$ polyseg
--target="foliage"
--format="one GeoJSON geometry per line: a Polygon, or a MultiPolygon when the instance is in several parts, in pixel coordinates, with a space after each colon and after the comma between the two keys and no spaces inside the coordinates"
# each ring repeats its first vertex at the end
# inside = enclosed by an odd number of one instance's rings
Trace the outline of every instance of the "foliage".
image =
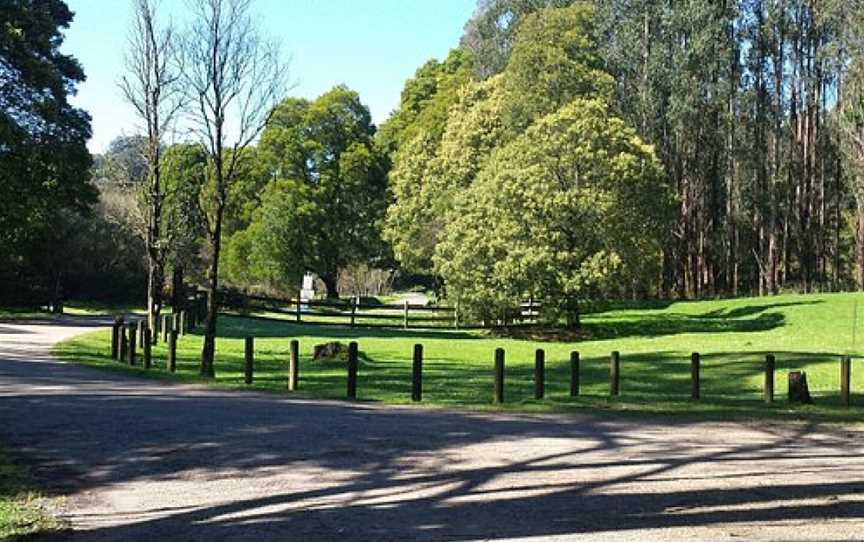
{"type": "Polygon", "coordinates": [[[401,94],[399,106],[382,126],[377,136],[379,147],[388,154],[394,153],[405,143],[412,140],[421,132],[434,139],[440,138],[449,114],[449,110],[459,91],[471,79],[471,61],[469,56],[463,49],[453,49],[442,63],[432,59],[419,68],[412,79],[407,80],[401,94]]]}
{"type": "Polygon", "coordinates": [[[304,272],[315,271],[326,284],[328,296],[338,296],[336,281],[339,270],[352,263],[365,261],[381,253],[377,226],[383,211],[385,188],[384,162],[373,144],[375,131],[368,109],[361,103],[358,95],[346,87],[338,86],[313,101],[290,98],[278,106],[263,133],[257,151],[260,171],[267,176],[259,207],[252,214],[251,224],[230,243],[232,253],[227,262],[229,275],[236,280],[248,279],[250,275],[264,281],[270,286],[289,292],[297,287],[304,272]]]}
{"type": "Polygon", "coordinates": [[[527,16],[542,9],[552,7],[564,7],[571,4],[574,0],[479,0],[475,12],[470,20],[466,23],[460,46],[470,52],[474,62],[474,73],[481,80],[492,76],[503,70],[507,63],[522,20],[527,16]]]}
{"type": "Polygon", "coordinates": [[[160,242],[165,252],[167,267],[172,270],[180,268],[186,273],[202,268],[201,255],[204,246],[205,222],[201,206],[201,197],[206,177],[207,157],[199,145],[179,144],[168,148],[161,157],[163,190],[165,197],[162,207],[162,222],[164,226],[160,242]]]}
{"type": "Polygon", "coordinates": [[[543,10],[527,16],[520,26],[504,75],[504,82],[506,93],[508,129],[518,133],[535,120],[558,109],[576,98],[585,96],[611,98],[614,87],[614,80],[604,69],[604,65],[595,36],[595,9],[587,3],[578,2],[569,7],[543,10]]]}
{"type": "MultiPolygon", "coordinates": [[[[520,208],[521,193],[503,190],[498,184],[503,180],[494,172],[496,152],[522,137],[533,123],[584,96],[604,101],[612,97],[613,79],[603,71],[595,36],[593,7],[579,3],[565,8],[551,8],[523,14],[505,71],[489,79],[464,85],[453,104],[440,138],[430,131],[421,132],[403,146],[394,156],[390,179],[394,201],[388,209],[384,233],[401,265],[408,272],[435,272],[444,277],[451,292],[466,296],[467,305],[477,308],[481,297],[491,302],[489,309],[495,311],[518,300],[512,284],[480,285],[480,276],[494,271],[480,269],[503,255],[493,250],[486,251],[485,257],[474,254],[483,235],[489,221],[500,218],[494,209],[468,211],[468,199],[479,197],[474,187],[483,179],[485,184],[480,193],[497,196],[494,204],[508,210],[520,208]],[[439,250],[445,230],[449,236],[447,250],[439,250]],[[469,292],[468,283],[478,286],[483,291],[469,292]],[[465,256],[461,263],[451,260],[460,252],[465,256]],[[492,296],[489,288],[504,287],[492,296]],[[478,272],[472,279],[460,274],[478,272]],[[460,196],[465,204],[453,207],[460,196]],[[481,262],[470,271],[469,262],[481,262]],[[464,233],[465,239],[456,234],[456,229],[464,233]],[[437,263],[432,263],[437,252],[437,263]]],[[[520,290],[540,290],[541,282],[533,282],[530,287],[516,287],[520,290]]],[[[543,151],[557,157],[557,150],[544,145],[543,151]]],[[[630,251],[620,246],[612,260],[630,251]]],[[[507,247],[502,238],[498,238],[499,248],[507,247]]],[[[535,175],[530,182],[540,181],[535,175]]],[[[524,280],[540,280],[526,276],[524,280]]]]}
{"type": "Polygon", "coordinates": [[[59,52],[63,41],[61,30],[69,25],[73,15],[61,0],[32,1],[14,0],[0,5],[0,117],[0,255],[0,298],[24,297],[35,288],[44,287],[56,288],[57,274],[33,267],[38,273],[24,277],[24,271],[38,255],[32,248],[37,244],[43,246],[52,239],[51,231],[61,210],[68,209],[84,213],[95,200],[95,191],[88,181],[91,159],[85,144],[91,133],[88,114],[69,105],[68,96],[85,77],[75,58],[59,52]]]}
{"type": "Polygon", "coordinates": [[[435,256],[436,268],[445,279],[449,295],[467,312],[489,320],[527,297],[542,300],[553,322],[563,313],[574,326],[578,321],[578,299],[611,283],[628,284],[655,276],[660,262],[661,244],[673,208],[664,173],[651,148],[639,140],[634,131],[612,115],[603,101],[578,99],[557,112],[544,118],[495,154],[474,183],[459,196],[435,256]]]}

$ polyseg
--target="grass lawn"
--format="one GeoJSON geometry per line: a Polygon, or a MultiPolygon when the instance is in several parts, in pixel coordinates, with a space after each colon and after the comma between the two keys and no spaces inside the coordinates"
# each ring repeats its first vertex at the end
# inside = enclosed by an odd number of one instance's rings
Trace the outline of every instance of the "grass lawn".
{"type": "Polygon", "coordinates": [[[52,533],[62,528],[62,524],[45,512],[42,504],[45,500],[43,495],[38,490],[26,468],[13,462],[6,452],[0,447],[0,541],[11,541],[25,538],[31,541],[35,535],[52,533]]]}
{"type": "Polygon", "coordinates": [[[56,316],[47,311],[36,308],[28,307],[0,307],[0,321],[32,320],[41,319],[54,319],[56,316]]]}
{"type": "MultiPolygon", "coordinates": [[[[311,361],[313,345],[332,340],[357,341],[362,355],[358,388],[360,400],[410,404],[411,355],[414,343],[424,344],[424,404],[466,408],[491,408],[493,354],[496,347],[505,347],[507,362],[504,409],[543,411],[585,410],[643,413],[682,414],[713,419],[774,417],[842,422],[864,420],[864,393],[852,397],[857,406],[846,410],[839,405],[839,358],[843,355],[863,356],[864,294],[820,294],[693,302],[655,303],[639,306],[618,306],[587,315],[584,319],[584,338],[569,343],[498,337],[487,331],[374,329],[294,324],[289,320],[220,316],[217,345],[216,386],[243,387],[243,336],[256,336],[255,388],[285,393],[289,340],[298,339],[301,345],[300,396],[345,398],[345,363],[311,361]],[[791,370],[806,370],[815,405],[791,406],[785,401],[787,373],[791,370]],[[776,355],[776,404],[767,407],[761,399],[764,360],[767,353],[776,355]],[[533,361],[536,348],[546,349],[546,400],[533,400],[533,361]],[[608,359],[612,350],[621,351],[621,397],[608,398],[608,359]],[[582,360],[582,396],[569,398],[569,353],[578,349],[582,360]],[[690,401],[690,353],[696,351],[702,355],[702,401],[690,401]]],[[[100,331],[75,338],[59,345],[55,352],[63,358],[99,367],[144,374],[140,368],[130,368],[109,359],[110,332],[100,331]]],[[[148,376],[196,382],[202,337],[192,333],[179,340],[177,375],[165,374],[166,348],[160,343],[154,350],[155,365],[148,376]]],[[[858,360],[853,361],[853,391],[864,392],[864,368],[858,360]]]]}

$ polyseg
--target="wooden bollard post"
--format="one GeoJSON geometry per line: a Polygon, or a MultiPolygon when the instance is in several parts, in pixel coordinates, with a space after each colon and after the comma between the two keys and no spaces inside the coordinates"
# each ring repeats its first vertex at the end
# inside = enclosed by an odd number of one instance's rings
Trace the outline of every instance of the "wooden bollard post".
{"type": "Polygon", "coordinates": [[[580,354],[576,351],[572,351],[570,357],[570,397],[577,397],[580,392],[580,354]]]}
{"type": "Polygon", "coordinates": [[[129,329],[128,350],[127,352],[128,356],[127,361],[129,365],[135,365],[136,349],[136,340],[138,328],[138,324],[135,322],[129,322],[129,329]]]}
{"type": "Polygon", "coordinates": [[[422,400],[422,375],[423,353],[423,346],[415,343],[413,353],[412,378],[412,400],[418,402],[422,400]]]}
{"type": "Polygon", "coordinates": [[[288,389],[290,391],[295,391],[298,389],[299,379],[299,341],[293,339],[290,343],[289,372],[288,389]]]}
{"type": "Polygon", "coordinates": [[[503,404],[504,400],[504,392],[505,352],[503,348],[498,348],[495,350],[494,363],[494,378],[493,399],[493,403],[498,404],[503,404]]]}
{"type": "Polygon", "coordinates": [[[128,333],[127,324],[121,324],[119,332],[120,333],[120,337],[119,354],[118,361],[125,361],[127,357],[128,345],[128,333]]]}
{"type": "Polygon", "coordinates": [[[851,357],[846,356],[841,359],[841,402],[842,406],[846,407],[850,406],[851,400],[851,357]]]}
{"type": "Polygon", "coordinates": [[[120,329],[123,324],[123,318],[120,316],[116,316],[112,324],[111,351],[111,355],[112,359],[116,360],[120,359],[120,329]]]}
{"type": "Polygon", "coordinates": [[[545,394],[545,353],[543,349],[537,349],[535,353],[534,379],[535,389],[535,399],[543,399],[545,394]]]}
{"type": "Polygon", "coordinates": [[[620,353],[617,351],[612,351],[610,359],[610,396],[618,396],[620,392],[620,353]]]}
{"type": "Polygon", "coordinates": [[[296,302],[296,322],[301,322],[301,298],[302,292],[298,291],[298,294],[296,302]]]}
{"type": "Polygon", "coordinates": [[[700,400],[700,395],[700,354],[696,352],[691,354],[691,398],[694,400],[700,400]]]}
{"type": "Polygon", "coordinates": [[[774,354],[767,354],[765,361],[765,366],[763,398],[766,403],[773,403],[774,399],[774,377],[776,364],[774,354]]]}
{"type": "Polygon", "coordinates": [[[151,339],[152,335],[153,335],[147,326],[146,321],[141,323],[144,329],[142,346],[143,350],[143,363],[145,370],[150,370],[152,362],[151,339]]]}
{"type": "Polygon", "coordinates": [[[347,368],[348,372],[347,385],[347,397],[350,399],[356,399],[357,395],[357,384],[358,362],[358,346],[356,342],[353,341],[349,343],[347,368]]]}
{"type": "Polygon", "coordinates": [[[168,349],[168,358],[167,363],[169,372],[173,374],[176,370],[176,361],[177,339],[177,332],[173,329],[169,332],[168,349]]]}
{"type": "Polygon", "coordinates": [[[250,385],[253,383],[254,357],[254,337],[245,337],[245,366],[244,377],[245,384],[250,385]]]}
{"type": "Polygon", "coordinates": [[[403,325],[404,329],[407,329],[409,326],[408,321],[409,323],[409,302],[406,298],[406,300],[404,300],[404,304],[403,325]]]}

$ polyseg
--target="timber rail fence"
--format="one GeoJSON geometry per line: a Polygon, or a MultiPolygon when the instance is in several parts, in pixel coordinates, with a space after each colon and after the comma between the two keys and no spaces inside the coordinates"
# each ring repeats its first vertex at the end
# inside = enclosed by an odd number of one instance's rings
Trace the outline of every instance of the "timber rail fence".
{"type": "Polygon", "coordinates": [[[535,324],[542,314],[542,303],[532,300],[525,301],[495,318],[480,322],[467,321],[456,306],[446,306],[411,304],[407,301],[397,304],[382,304],[356,298],[333,300],[303,300],[299,298],[279,298],[220,291],[217,296],[219,306],[223,309],[245,312],[274,313],[287,316],[290,321],[321,325],[346,325],[350,327],[394,327],[422,329],[445,328],[486,328],[494,326],[512,326],[535,324]]]}

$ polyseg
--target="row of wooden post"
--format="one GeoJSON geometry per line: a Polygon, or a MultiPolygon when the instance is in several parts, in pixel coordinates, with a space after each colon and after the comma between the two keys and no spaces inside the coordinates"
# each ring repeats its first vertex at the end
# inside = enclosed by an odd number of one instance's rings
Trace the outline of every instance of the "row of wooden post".
{"type": "MultiPolygon", "coordinates": [[[[112,326],[111,351],[112,359],[125,362],[131,366],[137,365],[137,345],[140,344],[142,349],[142,363],[144,368],[149,370],[152,365],[152,346],[158,343],[159,330],[149,330],[147,320],[133,321],[126,323],[122,317],[116,317],[112,326]]],[[[199,321],[197,311],[180,311],[172,314],[164,314],[160,325],[162,340],[168,344],[168,357],[166,361],[166,368],[172,373],[176,371],[176,356],[177,338],[186,334],[188,330],[198,326],[199,321]]]]}
{"type": "MultiPolygon", "coordinates": [[[[124,324],[122,318],[117,318],[114,324],[112,334],[112,358],[127,361],[129,365],[135,365],[136,335],[139,325],[135,322],[124,324]]],[[[185,335],[187,322],[196,325],[196,319],[188,320],[184,310],[172,316],[164,315],[162,330],[164,341],[166,332],[169,343],[167,366],[172,374],[176,369],[176,348],[178,332],[185,335]]],[[[493,402],[500,405],[504,402],[505,362],[505,350],[499,347],[494,354],[494,369],[493,402]]],[[[414,402],[422,401],[423,345],[415,343],[413,352],[411,397],[414,402]]],[[[349,343],[347,369],[347,397],[355,400],[357,395],[358,346],[354,341],[349,343]]],[[[534,398],[539,400],[545,397],[545,351],[539,348],[535,352],[534,379],[534,398]]],[[[773,403],[776,362],[774,354],[768,354],[765,358],[763,396],[766,403],[773,403]]],[[[299,342],[293,339],[290,343],[288,389],[293,392],[299,388],[299,342]]],[[[841,362],[841,404],[849,407],[851,400],[851,357],[842,357],[841,362]]],[[[609,394],[614,397],[620,395],[620,352],[614,351],[610,354],[609,377],[609,394]]],[[[701,400],[701,355],[695,352],[691,356],[691,399],[701,400]]],[[[580,352],[573,351],[570,355],[570,397],[577,397],[580,392],[580,352]]],[[[244,379],[246,384],[252,384],[254,376],[254,337],[246,337],[244,379]]],[[[147,322],[142,319],[140,333],[143,350],[143,362],[146,370],[151,367],[151,337],[155,336],[146,329],[147,322]]]]}

